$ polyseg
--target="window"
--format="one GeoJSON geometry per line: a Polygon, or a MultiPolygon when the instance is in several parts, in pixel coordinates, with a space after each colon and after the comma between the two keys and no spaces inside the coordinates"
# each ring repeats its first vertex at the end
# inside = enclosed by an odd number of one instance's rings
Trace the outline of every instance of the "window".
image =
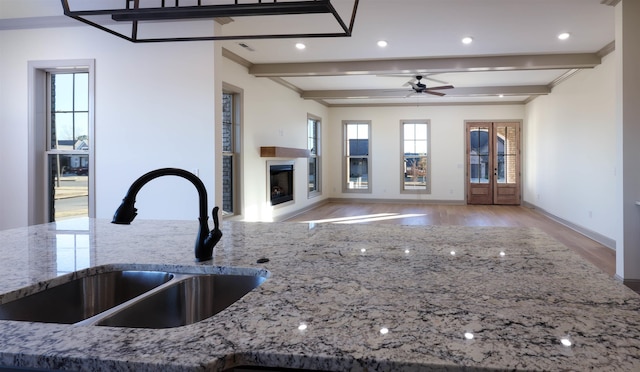
{"type": "Polygon", "coordinates": [[[429,145],[429,125],[428,121],[415,120],[413,121],[401,121],[402,150],[402,192],[430,192],[430,168],[429,163],[430,159],[428,155],[429,145]]]}
{"type": "Polygon", "coordinates": [[[89,73],[83,70],[67,71],[51,71],[47,73],[48,81],[48,97],[47,101],[49,106],[47,125],[47,146],[46,150],[48,171],[49,196],[49,222],[56,221],[65,218],[88,216],[88,187],[90,139],[89,134],[89,73]]]}
{"type": "Polygon", "coordinates": [[[57,60],[55,61],[32,61],[28,62],[29,100],[28,187],[28,223],[31,225],[78,217],[95,217],[95,191],[93,154],[94,132],[94,60],[57,60]]]}
{"type": "Polygon", "coordinates": [[[343,190],[346,192],[371,192],[370,151],[370,122],[365,121],[359,122],[344,122],[344,152],[345,162],[344,169],[343,190]]]}
{"type": "Polygon", "coordinates": [[[320,150],[320,142],[321,124],[319,118],[313,117],[309,114],[307,123],[308,129],[308,148],[310,155],[308,159],[308,196],[309,198],[320,195],[321,191],[321,186],[320,177],[321,173],[320,150]]]}
{"type": "Polygon", "coordinates": [[[223,84],[222,127],[222,170],[223,196],[222,209],[224,215],[231,215],[240,214],[240,173],[239,168],[240,160],[241,118],[240,114],[242,91],[227,84],[223,84]]]}

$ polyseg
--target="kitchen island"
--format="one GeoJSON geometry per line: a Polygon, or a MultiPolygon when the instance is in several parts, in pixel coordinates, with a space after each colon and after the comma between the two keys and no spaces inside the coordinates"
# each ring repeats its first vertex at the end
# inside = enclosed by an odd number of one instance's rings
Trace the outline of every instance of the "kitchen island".
{"type": "Polygon", "coordinates": [[[263,284],[215,316],[187,326],[159,329],[88,326],[0,320],[0,366],[60,370],[111,371],[224,371],[243,366],[276,367],[328,371],[571,370],[640,371],[640,297],[544,233],[534,228],[308,224],[223,222],[223,235],[211,261],[195,263],[193,249],[198,224],[194,221],[136,221],[130,225],[114,225],[105,220],[85,219],[0,231],[0,304],[35,291],[49,280],[63,281],[71,279],[70,273],[148,265],[168,270],[193,266],[200,270],[224,267],[262,270],[270,275],[263,284]]]}

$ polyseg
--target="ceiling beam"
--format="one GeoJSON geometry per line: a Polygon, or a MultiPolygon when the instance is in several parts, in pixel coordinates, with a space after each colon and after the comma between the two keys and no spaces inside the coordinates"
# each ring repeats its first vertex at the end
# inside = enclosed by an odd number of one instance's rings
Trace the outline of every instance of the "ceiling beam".
{"type": "Polygon", "coordinates": [[[455,57],[381,60],[346,61],[291,63],[275,63],[255,64],[249,68],[249,73],[257,77],[272,77],[277,76],[286,77],[325,76],[362,75],[400,73],[407,74],[457,72],[527,70],[593,68],[601,63],[601,57],[596,53],[580,53],[574,54],[511,55],[503,56],[455,57]]]}
{"type": "MultiPolygon", "coordinates": [[[[501,94],[506,96],[515,95],[545,95],[551,92],[550,86],[542,85],[534,85],[530,86],[499,86],[477,87],[465,87],[442,90],[448,96],[488,96],[486,95],[496,96],[501,94]]],[[[377,98],[404,97],[411,93],[411,89],[407,88],[406,92],[401,90],[390,90],[367,89],[359,90],[323,90],[303,91],[300,98],[307,99],[335,99],[358,98],[377,98]]]]}

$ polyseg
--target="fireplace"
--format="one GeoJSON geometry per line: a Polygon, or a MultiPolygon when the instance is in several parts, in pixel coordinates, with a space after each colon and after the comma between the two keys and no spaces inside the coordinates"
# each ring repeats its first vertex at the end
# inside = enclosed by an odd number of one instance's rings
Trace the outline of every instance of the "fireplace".
{"type": "Polygon", "coordinates": [[[293,189],[294,167],[293,161],[289,162],[267,162],[268,174],[269,174],[268,183],[268,197],[272,206],[288,202],[293,200],[293,189]]]}

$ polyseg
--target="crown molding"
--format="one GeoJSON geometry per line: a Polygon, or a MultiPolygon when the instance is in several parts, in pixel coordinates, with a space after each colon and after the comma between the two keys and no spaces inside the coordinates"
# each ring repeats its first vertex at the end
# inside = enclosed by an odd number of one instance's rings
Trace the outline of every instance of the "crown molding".
{"type": "Polygon", "coordinates": [[[617,4],[621,2],[621,0],[601,0],[601,4],[612,6],[616,6],[617,4]]]}
{"type": "Polygon", "coordinates": [[[578,69],[571,69],[566,72],[560,76],[558,77],[548,84],[548,88],[551,90],[552,89],[564,81],[568,79],[579,71],[581,71],[578,69]]]}

